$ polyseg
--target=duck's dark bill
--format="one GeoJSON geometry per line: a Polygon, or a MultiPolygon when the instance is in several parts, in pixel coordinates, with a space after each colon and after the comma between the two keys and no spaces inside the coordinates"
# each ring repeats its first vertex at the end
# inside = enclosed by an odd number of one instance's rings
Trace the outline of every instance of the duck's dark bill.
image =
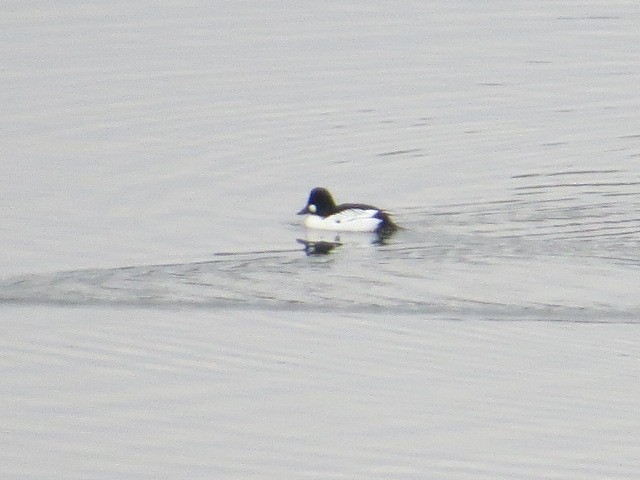
{"type": "Polygon", "coordinates": [[[304,252],[308,255],[322,255],[330,253],[333,249],[343,244],[338,242],[320,241],[310,241],[302,239],[297,239],[297,242],[304,245],[304,252]]]}

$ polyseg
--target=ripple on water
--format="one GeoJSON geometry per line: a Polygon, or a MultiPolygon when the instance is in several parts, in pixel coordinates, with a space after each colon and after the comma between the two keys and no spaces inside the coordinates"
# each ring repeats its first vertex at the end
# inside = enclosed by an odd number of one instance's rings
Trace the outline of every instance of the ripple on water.
{"type": "Polygon", "coordinates": [[[0,286],[0,298],[3,303],[93,305],[127,305],[162,308],[176,306],[208,309],[245,307],[270,309],[439,314],[452,318],[529,319],[568,321],[631,321],[638,307],[636,288],[640,281],[640,256],[624,240],[633,235],[626,221],[600,219],[592,211],[552,208],[550,220],[540,217],[540,202],[530,203],[530,219],[523,219],[521,202],[505,202],[497,209],[495,203],[449,207],[429,216],[425,211],[421,218],[432,220],[430,231],[420,231],[415,223],[385,245],[343,244],[327,255],[306,255],[303,249],[293,249],[213,255],[211,260],[196,263],[133,266],[111,269],[88,269],[9,279],[0,286]],[[624,229],[625,235],[611,236],[617,227],[624,229]]]}

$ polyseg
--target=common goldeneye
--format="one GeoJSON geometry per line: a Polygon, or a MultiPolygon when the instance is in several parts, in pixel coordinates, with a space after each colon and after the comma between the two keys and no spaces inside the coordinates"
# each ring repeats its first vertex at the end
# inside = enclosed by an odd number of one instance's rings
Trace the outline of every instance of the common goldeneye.
{"type": "Polygon", "coordinates": [[[331,193],[325,188],[318,187],[311,190],[306,206],[297,215],[307,214],[304,224],[307,228],[316,229],[338,231],[365,232],[373,232],[385,238],[395,232],[398,228],[387,213],[373,206],[364,204],[346,204],[336,205],[331,193]]]}

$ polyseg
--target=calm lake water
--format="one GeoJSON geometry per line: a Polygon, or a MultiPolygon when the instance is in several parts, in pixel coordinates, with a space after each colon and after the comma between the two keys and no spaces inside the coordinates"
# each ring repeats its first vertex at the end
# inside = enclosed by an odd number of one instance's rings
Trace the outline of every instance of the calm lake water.
{"type": "Polygon", "coordinates": [[[0,476],[12,478],[292,478],[639,478],[640,469],[640,88],[640,13],[635,2],[488,2],[326,3],[302,6],[294,2],[96,3],[22,1],[0,6],[0,93],[1,115],[0,290],[0,476]],[[309,234],[295,215],[314,186],[329,187],[339,202],[368,202],[388,209],[403,229],[382,246],[365,234],[309,234]],[[306,255],[300,240],[340,241],[328,255],[306,255]]]}

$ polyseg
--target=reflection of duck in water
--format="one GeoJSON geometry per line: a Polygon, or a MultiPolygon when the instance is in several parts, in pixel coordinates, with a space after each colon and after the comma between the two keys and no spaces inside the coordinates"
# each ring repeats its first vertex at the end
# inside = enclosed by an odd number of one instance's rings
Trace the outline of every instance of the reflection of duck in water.
{"type": "Polygon", "coordinates": [[[331,193],[325,188],[318,187],[311,190],[306,206],[298,214],[307,214],[304,223],[307,228],[312,229],[357,232],[372,232],[377,234],[380,240],[390,237],[398,228],[386,212],[373,206],[364,204],[346,204],[336,205],[331,193]]]}
{"type": "Polygon", "coordinates": [[[304,252],[308,255],[321,255],[330,253],[335,247],[342,245],[338,241],[334,242],[321,240],[319,241],[297,239],[298,243],[304,244],[304,252]]]}

